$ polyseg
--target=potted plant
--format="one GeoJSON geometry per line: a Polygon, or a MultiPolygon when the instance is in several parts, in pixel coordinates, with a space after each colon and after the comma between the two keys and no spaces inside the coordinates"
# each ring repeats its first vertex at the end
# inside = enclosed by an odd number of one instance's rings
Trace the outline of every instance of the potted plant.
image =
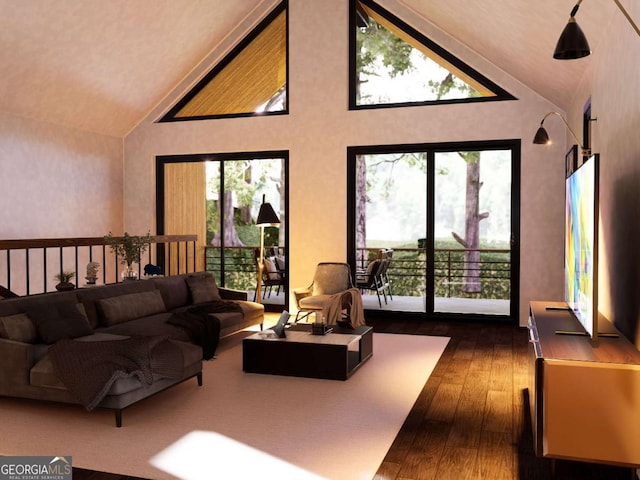
{"type": "Polygon", "coordinates": [[[75,272],[71,271],[61,271],[57,274],[53,278],[59,282],[55,287],[57,291],[65,291],[74,289],[75,285],[69,281],[75,276],[75,272]]]}
{"type": "Polygon", "coordinates": [[[111,251],[119,257],[121,264],[126,265],[126,269],[123,273],[123,280],[137,279],[137,273],[132,268],[132,263],[139,263],[142,255],[146,250],[150,244],[151,240],[150,232],[143,236],[130,235],[126,231],[122,237],[114,237],[111,232],[104,238],[105,243],[111,247],[111,251]]]}

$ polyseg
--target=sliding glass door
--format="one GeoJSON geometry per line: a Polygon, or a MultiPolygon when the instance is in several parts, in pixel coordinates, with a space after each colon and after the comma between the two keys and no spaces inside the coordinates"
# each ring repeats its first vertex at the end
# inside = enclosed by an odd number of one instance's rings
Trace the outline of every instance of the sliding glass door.
{"type": "Polygon", "coordinates": [[[157,157],[157,186],[158,190],[157,215],[157,230],[159,234],[198,234],[196,257],[198,269],[212,272],[220,286],[246,291],[251,300],[257,299],[257,270],[261,241],[265,268],[261,280],[261,294],[259,300],[270,310],[280,311],[287,306],[287,194],[286,177],[288,156],[286,152],[253,152],[238,154],[193,155],[157,157]],[[263,200],[271,205],[280,221],[279,226],[257,227],[256,220],[263,200]]]}
{"type": "Polygon", "coordinates": [[[491,150],[447,151],[434,153],[434,213],[433,217],[434,233],[434,312],[509,316],[511,297],[512,179],[511,150],[491,150]]]}
{"type": "Polygon", "coordinates": [[[517,306],[518,256],[519,141],[471,142],[459,144],[440,144],[402,145],[379,147],[354,147],[349,149],[349,255],[367,310],[446,316],[515,317],[517,306]]]}

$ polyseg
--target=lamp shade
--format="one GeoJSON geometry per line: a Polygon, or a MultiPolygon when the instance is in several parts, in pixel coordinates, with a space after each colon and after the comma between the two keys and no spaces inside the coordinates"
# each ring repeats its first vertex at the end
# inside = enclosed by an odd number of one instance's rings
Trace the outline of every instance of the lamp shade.
{"type": "Polygon", "coordinates": [[[553,58],[562,60],[571,59],[576,59],[588,56],[591,52],[587,39],[582,30],[572,16],[562,32],[555,49],[553,56],[553,58]]]}
{"type": "Polygon", "coordinates": [[[256,223],[256,225],[261,226],[277,226],[281,223],[279,219],[270,203],[265,203],[265,197],[263,194],[263,201],[260,207],[256,223]]]}
{"type": "Polygon", "coordinates": [[[537,131],[534,137],[533,142],[535,144],[547,144],[551,143],[548,134],[542,125],[541,125],[537,131]]]}

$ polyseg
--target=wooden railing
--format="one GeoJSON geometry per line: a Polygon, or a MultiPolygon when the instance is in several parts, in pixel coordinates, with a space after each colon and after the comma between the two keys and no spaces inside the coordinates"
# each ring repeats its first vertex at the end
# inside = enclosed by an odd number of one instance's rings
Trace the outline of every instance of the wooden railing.
{"type": "MultiPolygon", "coordinates": [[[[64,271],[75,271],[73,282],[77,288],[87,283],[84,278],[87,262],[100,262],[98,277],[103,284],[118,282],[123,268],[119,258],[105,242],[103,237],[87,237],[81,238],[37,239],[0,240],[0,285],[19,295],[28,295],[55,290],[55,275],[64,271]]],[[[197,235],[167,235],[151,237],[151,246],[143,254],[138,269],[138,276],[142,277],[144,264],[160,265],[163,275],[171,275],[196,271],[198,253],[196,249],[197,235]]]]}

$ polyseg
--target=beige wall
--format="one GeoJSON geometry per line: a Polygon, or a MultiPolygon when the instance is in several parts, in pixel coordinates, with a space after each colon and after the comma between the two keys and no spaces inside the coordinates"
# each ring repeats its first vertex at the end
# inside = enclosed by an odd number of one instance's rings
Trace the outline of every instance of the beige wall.
{"type": "MultiPolygon", "coordinates": [[[[640,75],[640,40],[621,12],[617,11],[609,25],[605,25],[606,33],[602,42],[592,46],[593,54],[581,60],[589,63],[589,68],[577,92],[569,116],[571,124],[580,132],[583,107],[588,97],[592,97],[592,116],[598,119],[592,126],[594,152],[600,153],[601,161],[600,194],[600,238],[599,287],[600,311],[640,347],[640,237],[640,94],[637,86],[640,75]]],[[[640,22],[640,3],[628,2],[625,6],[633,19],[640,22]]]]}
{"type": "MultiPolygon", "coordinates": [[[[110,230],[121,233],[123,224],[122,163],[122,139],[104,136],[0,113],[0,193],[2,200],[0,211],[0,239],[17,239],[103,236],[110,230]]],[[[12,262],[12,290],[20,294],[24,293],[24,271],[12,262]]],[[[6,256],[0,257],[0,285],[6,285],[6,256]]],[[[36,272],[40,256],[34,252],[31,258],[32,271],[36,272]]],[[[75,270],[71,254],[64,268],[75,270]]],[[[43,281],[32,277],[32,282],[39,287],[43,281]]]]}
{"type": "Polygon", "coordinates": [[[0,238],[6,239],[102,236],[110,229],[122,229],[122,139],[99,135],[0,113],[0,160],[1,164],[0,189],[4,203],[0,211],[0,238]]]}
{"type": "MultiPolygon", "coordinates": [[[[285,149],[290,151],[290,270],[292,287],[308,285],[318,261],[344,261],[346,253],[346,147],[361,145],[522,138],[521,321],[526,322],[528,300],[562,297],[564,144],[549,148],[531,145],[531,139],[543,115],[556,107],[393,1],[380,2],[520,99],[514,101],[356,111],[348,111],[348,2],[343,0],[316,2],[290,0],[290,75],[289,79],[290,115],[259,118],[242,118],[160,124],[153,123],[196,79],[191,77],[125,139],[125,224],[129,231],[141,231],[155,224],[155,196],[154,159],[156,155],[285,149]]],[[[205,72],[231,45],[222,45],[195,73],[205,72]]],[[[549,130],[552,136],[563,138],[562,128],[551,124],[549,130]]]]}

